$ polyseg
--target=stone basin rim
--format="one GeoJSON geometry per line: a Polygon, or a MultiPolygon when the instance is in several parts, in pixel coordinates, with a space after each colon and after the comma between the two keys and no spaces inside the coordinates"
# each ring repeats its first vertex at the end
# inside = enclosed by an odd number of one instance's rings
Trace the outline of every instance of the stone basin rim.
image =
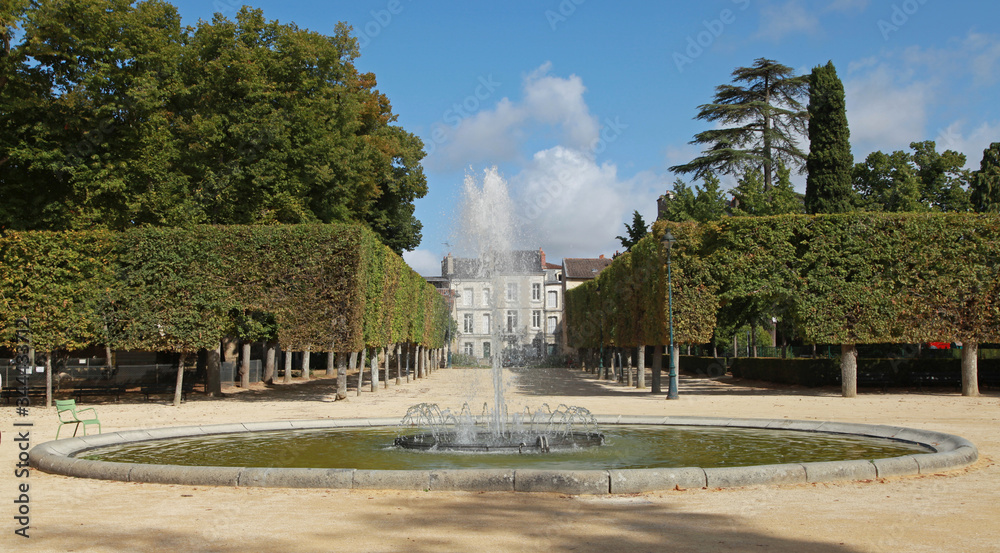
{"type": "Polygon", "coordinates": [[[928,474],[967,467],[979,458],[975,444],[957,435],[898,426],[807,420],[685,416],[595,415],[598,425],[698,426],[786,430],[877,437],[920,444],[934,451],[876,460],[853,460],[714,468],[689,467],[679,468],[563,470],[549,469],[475,469],[391,470],[188,466],[122,463],[81,459],[76,456],[97,447],[167,438],[278,430],[399,426],[399,418],[362,418],[272,421],[137,429],[44,442],[30,449],[29,466],[46,472],[68,476],[129,482],[250,487],[384,489],[432,491],[490,491],[545,492],[569,494],[627,494],[690,488],[725,488],[746,486],[872,480],[893,476],[928,474]]]}

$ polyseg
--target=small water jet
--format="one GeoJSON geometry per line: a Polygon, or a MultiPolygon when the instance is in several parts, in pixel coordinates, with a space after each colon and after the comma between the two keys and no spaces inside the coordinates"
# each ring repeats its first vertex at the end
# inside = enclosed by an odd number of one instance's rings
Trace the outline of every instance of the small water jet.
{"type": "MultiPolygon", "coordinates": [[[[489,414],[474,416],[467,402],[457,414],[433,404],[421,403],[410,408],[402,421],[402,426],[426,428],[427,432],[396,437],[393,445],[406,449],[433,451],[545,453],[604,445],[604,434],[597,431],[597,421],[589,411],[581,407],[559,405],[553,412],[546,403],[533,413],[526,410],[522,415],[513,417],[500,433],[494,432],[496,425],[492,424],[493,417],[489,414]]],[[[489,412],[488,406],[484,404],[484,414],[489,412]]]]}

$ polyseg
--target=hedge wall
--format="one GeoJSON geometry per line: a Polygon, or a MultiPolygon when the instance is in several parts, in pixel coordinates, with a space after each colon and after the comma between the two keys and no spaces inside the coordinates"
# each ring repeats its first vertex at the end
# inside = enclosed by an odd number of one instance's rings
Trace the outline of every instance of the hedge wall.
{"type": "Polygon", "coordinates": [[[0,343],[12,345],[12,322],[19,316],[30,316],[37,350],[70,349],[109,343],[113,348],[182,351],[214,347],[234,325],[233,316],[261,315],[274,320],[278,341],[296,349],[356,351],[366,346],[381,346],[400,341],[414,341],[429,347],[442,346],[448,313],[442,296],[364,227],[349,224],[271,226],[201,226],[190,229],[138,228],[123,232],[7,232],[0,240],[0,343]]]}

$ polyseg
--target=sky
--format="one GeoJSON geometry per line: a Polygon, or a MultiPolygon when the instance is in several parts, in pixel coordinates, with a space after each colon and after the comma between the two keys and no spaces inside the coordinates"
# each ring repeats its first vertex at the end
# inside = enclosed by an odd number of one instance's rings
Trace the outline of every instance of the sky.
{"type": "MultiPolygon", "coordinates": [[[[330,35],[339,20],[351,24],[362,48],[356,67],[376,75],[379,90],[389,97],[399,125],[424,140],[428,195],[416,201],[416,216],[423,224],[423,243],[403,258],[423,276],[439,276],[441,259],[457,244],[456,216],[466,175],[478,180],[494,165],[507,182],[521,221],[526,225],[524,249],[543,248],[549,261],[614,254],[636,209],[648,223],[656,219],[656,200],[678,178],[667,169],[697,157],[701,149],[688,142],[712,124],[694,119],[700,105],[711,102],[716,86],[730,83],[733,70],[767,57],[805,74],[832,60],[845,86],[852,147],[856,163],[874,151],[907,150],[912,141],[935,140],[939,149],[964,152],[970,169],[978,169],[984,149],[1000,138],[1000,30],[1000,4],[989,2],[926,0],[714,0],[694,2],[575,0],[509,0],[498,2],[384,0],[316,1],[294,0],[172,0],[187,26],[218,12],[232,19],[243,3],[262,9],[266,18],[330,35]]],[[[793,178],[797,189],[804,192],[804,176],[793,178]]]]}

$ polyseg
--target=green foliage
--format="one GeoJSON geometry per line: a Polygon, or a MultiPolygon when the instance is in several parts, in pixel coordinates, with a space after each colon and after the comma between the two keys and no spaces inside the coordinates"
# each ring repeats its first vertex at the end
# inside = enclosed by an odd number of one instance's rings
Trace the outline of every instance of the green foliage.
{"type": "Polygon", "coordinates": [[[1000,142],[994,142],[983,153],[980,170],[974,173],[971,188],[971,203],[974,210],[978,212],[988,212],[995,213],[1000,212],[1000,142]]]}
{"type": "Polygon", "coordinates": [[[6,333],[0,339],[9,345],[13,319],[22,316],[31,316],[37,347],[73,349],[103,343],[119,348],[187,352],[216,347],[224,334],[234,332],[245,340],[275,339],[294,349],[357,351],[364,347],[379,347],[401,341],[413,341],[429,347],[440,347],[449,316],[443,298],[368,230],[356,224],[274,226],[197,226],[190,229],[143,227],[120,233],[104,231],[72,232],[10,232],[0,240],[0,320],[6,333]]]}
{"type": "Polygon", "coordinates": [[[356,70],[357,42],[342,23],[330,37],[266,19],[260,10],[243,7],[232,21],[220,15],[184,29],[174,6],[160,0],[41,0],[27,4],[21,0],[0,10],[0,26],[5,48],[0,63],[0,110],[6,115],[0,125],[0,166],[4,167],[0,226],[15,229],[126,229],[140,224],[189,228],[197,224],[258,224],[362,221],[397,253],[419,245],[421,225],[413,216],[413,201],[428,192],[420,163],[423,146],[420,139],[396,125],[389,100],[377,90],[374,75],[356,70]],[[12,25],[23,19],[23,37],[6,54],[12,25]]]}
{"type": "Polygon", "coordinates": [[[939,154],[933,141],[911,143],[912,153],[897,151],[890,154],[874,152],[861,164],[856,165],[852,173],[855,189],[859,196],[860,208],[871,211],[910,212],[930,211],[966,212],[971,209],[970,192],[965,188],[975,176],[963,168],[966,160],[964,155],[950,150],[939,154]]]}
{"type": "Polygon", "coordinates": [[[709,146],[701,156],[686,164],[670,167],[671,172],[694,173],[697,179],[711,173],[741,174],[750,169],[760,170],[764,176],[764,188],[769,191],[773,183],[773,173],[779,162],[794,167],[801,166],[807,156],[797,146],[796,137],[805,132],[807,114],[800,103],[807,90],[808,76],[793,76],[793,70],[772,60],[760,58],[749,68],[741,67],[733,71],[733,82],[747,85],[721,85],[717,87],[714,102],[700,106],[697,119],[719,123],[725,127],[697,133],[691,143],[709,146]]]}
{"type": "Polygon", "coordinates": [[[854,207],[851,173],[854,164],[850,146],[850,133],[846,113],[846,106],[843,86],[831,61],[827,65],[814,68],[810,76],[809,101],[808,111],[809,115],[808,132],[810,143],[810,152],[806,163],[807,175],[805,204],[808,213],[836,213],[852,211],[854,207]]]}
{"type": "Polygon", "coordinates": [[[714,174],[710,173],[703,176],[703,186],[696,186],[693,190],[681,179],[675,180],[672,196],[666,200],[666,213],[661,215],[662,219],[675,222],[695,221],[700,222],[705,222],[719,219],[726,214],[726,203],[725,195],[720,188],[720,181],[714,174]]]}
{"type": "Polygon", "coordinates": [[[770,189],[766,189],[762,176],[757,170],[750,170],[741,177],[736,188],[731,191],[735,200],[731,209],[732,215],[737,216],[765,216],[791,214],[799,214],[803,212],[803,203],[802,196],[794,191],[790,178],[790,172],[783,164],[779,164],[778,171],[778,183],[770,189]]]}
{"type": "Polygon", "coordinates": [[[855,189],[859,197],[859,207],[868,211],[904,212],[917,212],[926,210],[921,201],[921,185],[914,169],[911,165],[910,155],[902,151],[897,151],[891,154],[876,152],[871,153],[864,162],[855,165],[852,174],[855,189]]]}
{"type": "Polygon", "coordinates": [[[640,213],[636,210],[633,215],[633,222],[631,226],[625,224],[626,231],[628,235],[627,237],[617,236],[626,252],[630,251],[635,244],[639,242],[642,238],[648,234],[648,227],[640,213]]]}

